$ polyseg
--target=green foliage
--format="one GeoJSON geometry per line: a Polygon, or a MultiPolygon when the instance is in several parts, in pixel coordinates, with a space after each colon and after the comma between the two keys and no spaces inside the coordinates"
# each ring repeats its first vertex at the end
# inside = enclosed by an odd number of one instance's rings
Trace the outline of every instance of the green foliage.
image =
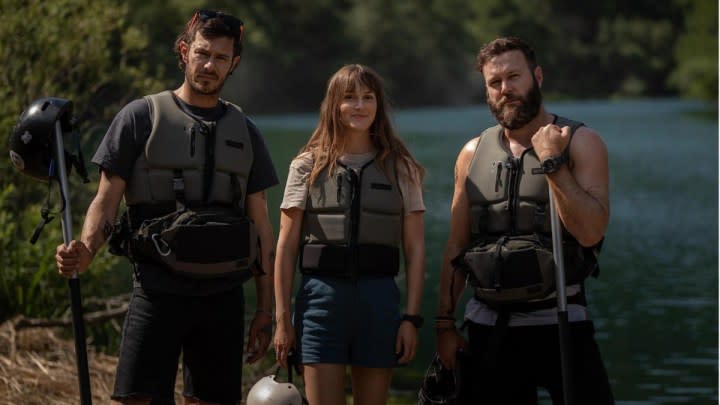
{"type": "Polygon", "coordinates": [[[673,56],[668,44],[672,42],[674,32],[670,21],[656,21],[644,18],[633,18],[622,16],[601,20],[598,31],[597,42],[602,52],[600,56],[602,65],[611,76],[620,79],[611,84],[614,95],[628,97],[637,97],[648,93],[657,94],[663,91],[662,84],[663,78],[667,75],[672,63],[673,56]],[[628,71],[628,66],[633,66],[632,70],[628,71]]]}
{"type": "Polygon", "coordinates": [[[672,51],[672,45],[679,34],[677,16],[681,11],[672,0],[627,2],[616,0],[591,3],[581,3],[565,0],[542,1],[500,0],[490,0],[474,3],[471,7],[473,18],[471,29],[479,45],[501,35],[514,35],[530,40],[536,49],[538,61],[545,71],[545,93],[566,98],[571,97],[638,97],[667,95],[669,91],[664,82],[675,62],[672,51]]]}
{"type": "MultiPolygon", "coordinates": [[[[3,22],[0,26],[0,57],[5,63],[0,75],[0,134],[10,134],[20,113],[31,101],[41,97],[51,96],[69,99],[74,102],[74,113],[82,123],[80,128],[86,153],[97,140],[94,136],[101,134],[113,115],[123,104],[145,92],[162,88],[162,82],[148,72],[149,59],[142,59],[143,51],[148,45],[148,37],[137,28],[127,26],[127,7],[114,1],[58,0],[50,2],[39,1],[1,0],[0,7],[3,11],[3,22]]],[[[66,281],[56,275],[54,260],[55,247],[62,242],[59,214],[45,229],[35,246],[27,242],[40,219],[40,207],[47,194],[47,184],[27,178],[11,170],[6,143],[0,144],[0,155],[5,157],[0,164],[0,244],[3,253],[0,257],[0,320],[19,313],[29,316],[50,316],[62,313],[68,307],[66,281]]],[[[102,255],[94,261],[91,271],[82,277],[84,293],[100,295],[109,291],[102,275],[116,262],[112,258],[102,255]]],[[[79,224],[97,184],[81,185],[72,180],[70,202],[74,223],[79,224]]],[[[61,206],[57,193],[58,184],[54,184],[50,194],[55,211],[61,206]]]]}
{"type": "Polygon", "coordinates": [[[437,0],[424,2],[370,0],[354,2],[346,17],[348,38],[353,60],[373,67],[386,79],[391,95],[405,106],[434,104],[441,100],[457,103],[470,101],[471,93],[461,91],[467,84],[468,73],[472,68],[472,56],[466,51],[473,45],[470,36],[463,22],[466,2],[453,0],[437,0]]]}
{"type": "Polygon", "coordinates": [[[718,75],[718,3],[713,1],[695,0],[686,1],[685,29],[675,44],[674,52],[677,65],[668,80],[668,84],[679,91],[683,96],[717,101],[718,75]]]}
{"type": "MultiPolygon", "coordinates": [[[[40,221],[40,203],[19,209],[13,206],[18,190],[12,183],[0,191],[0,249],[3,253],[0,257],[0,319],[4,320],[13,315],[18,314],[43,317],[58,316],[64,313],[69,305],[67,289],[65,279],[57,276],[54,258],[55,247],[63,241],[60,223],[58,216],[43,229],[41,236],[35,244],[30,244],[29,239],[36,226],[40,221]]],[[[99,295],[109,290],[103,276],[104,270],[111,266],[115,259],[102,253],[93,264],[91,271],[83,275],[83,283],[87,283],[86,294],[99,295]]]]}
{"type": "MultiPolygon", "coordinates": [[[[0,313],[0,319],[6,319],[10,316],[19,313],[32,313],[42,316],[56,314],[57,304],[62,301],[61,292],[62,280],[49,274],[52,268],[48,255],[44,255],[43,251],[51,248],[48,242],[48,237],[55,239],[62,234],[48,225],[44,237],[35,245],[30,245],[29,238],[24,235],[23,228],[29,228],[29,217],[19,217],[17,210],[13,209],[12,202],[13,195],[17,191],[14,186],[10,185],[0,192],[0,247],[3,253],[0,257],[0,313]]],[[[39,220],[39,215],[31,217],[39,220]]]]}
{"type": "Polygon", "coordinates": [[[694,97],[716,98],[717,56],[717,3],[701,0],[609,0],[582,4],[573,0],[489,0],[470,2],[460,0],[394,1],[370,0],[310,0],[301,2],[282,0],[251,0],[238,3],[227,0],[172,0],[169,4],[130,0],[132,21],[150,34],[150,50],[164,72],[176,72],[174,78],[181,79],[175,58],[168,49],[194,9],[202,7],[221,9],[239,16],[246,23],[246,37],[242,63],[224,91],[223,96],[242,105],[251,114],[262,112],[317,111],[326,82],[333,72],[345,63],[363,63],[375,68],[385,79],[391,96],[398,106],[459,104],[485,100],[482,79],[474,69],[475,54],[482,44],[501,35],[517,35],[533,42],[546,75],[545,94],[550,97],[581,98],[672,96],[679,93],[694,97]]]}
{"type": "MultiPolygon", "coordinates": [[[[554,97],[636,97],[677,95],[717,100],[718,77],[717,2],[702,0],[613,0],[585,3],[568,0],[488,0],[473,2],[458,0],[309,0],[304,2],[281,0],[169,0],[163,3],[138,0],[0,0],[3,22],[0,26],[0,113],[0,135],[8,136],[20,113],[32,100],[49,95],[73,100],[86,157],[90,156],[113,115],[129,100],[182,81],[171,45],[196,8],[222,9],[244,19],[246,26],[245,49],[239,71],[229,80],[223,96],[244,106],[248,112],[317,111],[328,77],[344,63],[362,63],[372,66],[385,78],[393,101],[400,107],[459,103],[484,100],[481,76],[475,71],[474,58],[480,45],[500,35],[516,35],[532,40],[545,73],[545,94],[554,97]]],[[[47,193],[47,185],[16,174],[9,163],[6,141],[0,144],[0,208],[0,320],[17,313],[33,316],[48,316],[65,312],[67,303],[65,280],[54,275],[54,246],[62,242],[59,218],[49,224],[35,246],[27,242],[40,218],[40,206],[47,193]]],[[[126,265],[120,269],[118,261],[102,252],[83,279],[83,296],[115,294],[128,285],[129,271],[126,265]]],[[[72,177],[70,199],[76,236],[79,232],[82,216],[94,193],[97,184],[82,185],[72,177]]],[[[56,184],[52,188],[55,210],[58,206],[56,184]]],[[[284,161],[275,162],[284,169],[284,161]]]]}

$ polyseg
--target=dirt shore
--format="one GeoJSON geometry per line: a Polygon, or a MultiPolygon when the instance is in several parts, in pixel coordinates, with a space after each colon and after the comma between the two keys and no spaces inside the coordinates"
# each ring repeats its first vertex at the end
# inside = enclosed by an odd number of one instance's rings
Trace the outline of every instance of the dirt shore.
{"type": "MultiPolygon", "coordinates": [[[[9,321],[0,326],[0,405],[76,405],[80,403],[75,354],[74,342],[60,337],[58,329],[44,328],[23,329],[16,332],[9,321]]],[[[108,403],[112,391],[117,357],[95,352],[92,347],[88,347],[88,363],[93,404],[108,403]]],[[[274,372],[273,367],[247,366],[243,381],[243,392],[247,393],[251,385],[261,377],[274,372]]],[[[177,402],[181,404],[182,381],[181,372],[178,373],[175,396],[177,402]]]]}

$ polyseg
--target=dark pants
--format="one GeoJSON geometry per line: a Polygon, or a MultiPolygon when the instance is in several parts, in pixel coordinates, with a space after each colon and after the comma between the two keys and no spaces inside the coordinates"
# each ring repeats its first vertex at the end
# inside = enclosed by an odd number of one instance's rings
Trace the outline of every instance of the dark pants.
{"type": "Polygon", "coordinates": [[[243,358],[244,324],[244,302],[242,286],[220,294],[205,296],[185,296],[147,291],[135,286],[124,325],[114,391],[111,397],[115,399],[136,397],[154,399],[154,403],[174,403],[174,391],[179,359],[182,351],[184,382],[184,395],[206,401],[227,404],[240,403],[243,358]]]}
{"type": "MultiPolygon", "coordinates": [[[[530,405],[538,403],[537,390],[539,386],[547,389],[555,405],[564,404],[557,325],[518,327],[507,327],[499,340],[488,345],[495,327],[469,323],[469,339],[471,353],[462,358],[459,404],[494,404],[530,405]]],[[[606,405],[614,402],[607,374],[597,345],[594,339],[594,327],[591,321],[570,323],[570,338],[574,400],[576,404],[589,405],[606,405]]]]}

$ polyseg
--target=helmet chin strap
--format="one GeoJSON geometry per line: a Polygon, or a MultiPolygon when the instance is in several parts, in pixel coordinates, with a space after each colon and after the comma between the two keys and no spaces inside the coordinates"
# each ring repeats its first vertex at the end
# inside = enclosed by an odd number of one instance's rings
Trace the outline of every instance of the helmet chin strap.
{"type": "MultiPolygon", "coordinates": [[[[48,172],[49,182],[48,180],[47,198],[41,210],[41,221],[36,227],[30,239],[30,244],[35,244],[45,226],[55,218],[51,213],[51,203],[50,199],[53,180],[59,180],[58,175],[58,171],[56,165],[58,164],[56,159],[51,159],[48,172]]],[[[85,164],[80,141],[80,137],[76,127],[77,121],[74,116],[70,121],[73,131],[74,142],[77,155],[65,152],[66,158],[75,169],[85,185],[89,182],[88,173],[85,164]]],[[[63,212],[66,206],[66,196],[61,186],[60,189],[61,209],[57,212],[63,212]]]]}
{"type": "MultiPolygon", "coordinates": [[[[48,182],[48,186],[46,199],[41,210],[41,214],[42,220],[35,229],[30,239],[30,244],[35,244],[37,241],[44,227],[56,217],[51,216],[51,202],[50,198],[53,180],[57,178],[56,169],[57,161],[53,159],[50,161],[48,177],[51,179],[48,182]]],[[[59,190],[61,202],[61,209],[56,212],[64,212],[66,205],[66,197],[61,186],[59,190]]]]}
{"type": "MultiPolygon", "coordinates": [[[[50,201],[51,189],[52,181],[48,181],[48,185],[47,198],[41,210],[41,214],[42,220],[37,226],[34,231],[30,239],[30,244],[35,244],[45,226],[55,218],[54,216],[50,216],[50,201]]],[[[65,201],[63,196],[62,200],[64,205],[65,201]]],[[[54,164],[54,160],[51,164],[54,164]]]]}

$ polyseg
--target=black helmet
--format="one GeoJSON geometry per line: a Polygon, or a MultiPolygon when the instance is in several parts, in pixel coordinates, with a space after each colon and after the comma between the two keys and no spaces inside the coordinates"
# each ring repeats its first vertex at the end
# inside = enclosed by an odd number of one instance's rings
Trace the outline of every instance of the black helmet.
{"type": "Polygon", "coordinates": [[[451,370],[444,368],[441,363],[437,354],[436,354],[433,359],[428,368],[425,375],[422,386],[419,391],[418,400],[418,405],[432,405],[439,404],[448,405],[457,403],[457,386],[455,373],[451,370]]]}
{"type": "MultiPolygon", "coordinates": [[[[9,138],[9,145],[10,157],[15,167],[24,174],[46,181],[57,177],[57,173],[50,173],[50,167],[54,152],[55,122],[60,121],[62,132],[71,132],[73,127],[72,110],[72,102],[64,99],[49,97],[33,101],[20,115],[18,122],[9,138]]],[[[72,159],[67,159],[66,162],[69,170],[72,159]]]]}

